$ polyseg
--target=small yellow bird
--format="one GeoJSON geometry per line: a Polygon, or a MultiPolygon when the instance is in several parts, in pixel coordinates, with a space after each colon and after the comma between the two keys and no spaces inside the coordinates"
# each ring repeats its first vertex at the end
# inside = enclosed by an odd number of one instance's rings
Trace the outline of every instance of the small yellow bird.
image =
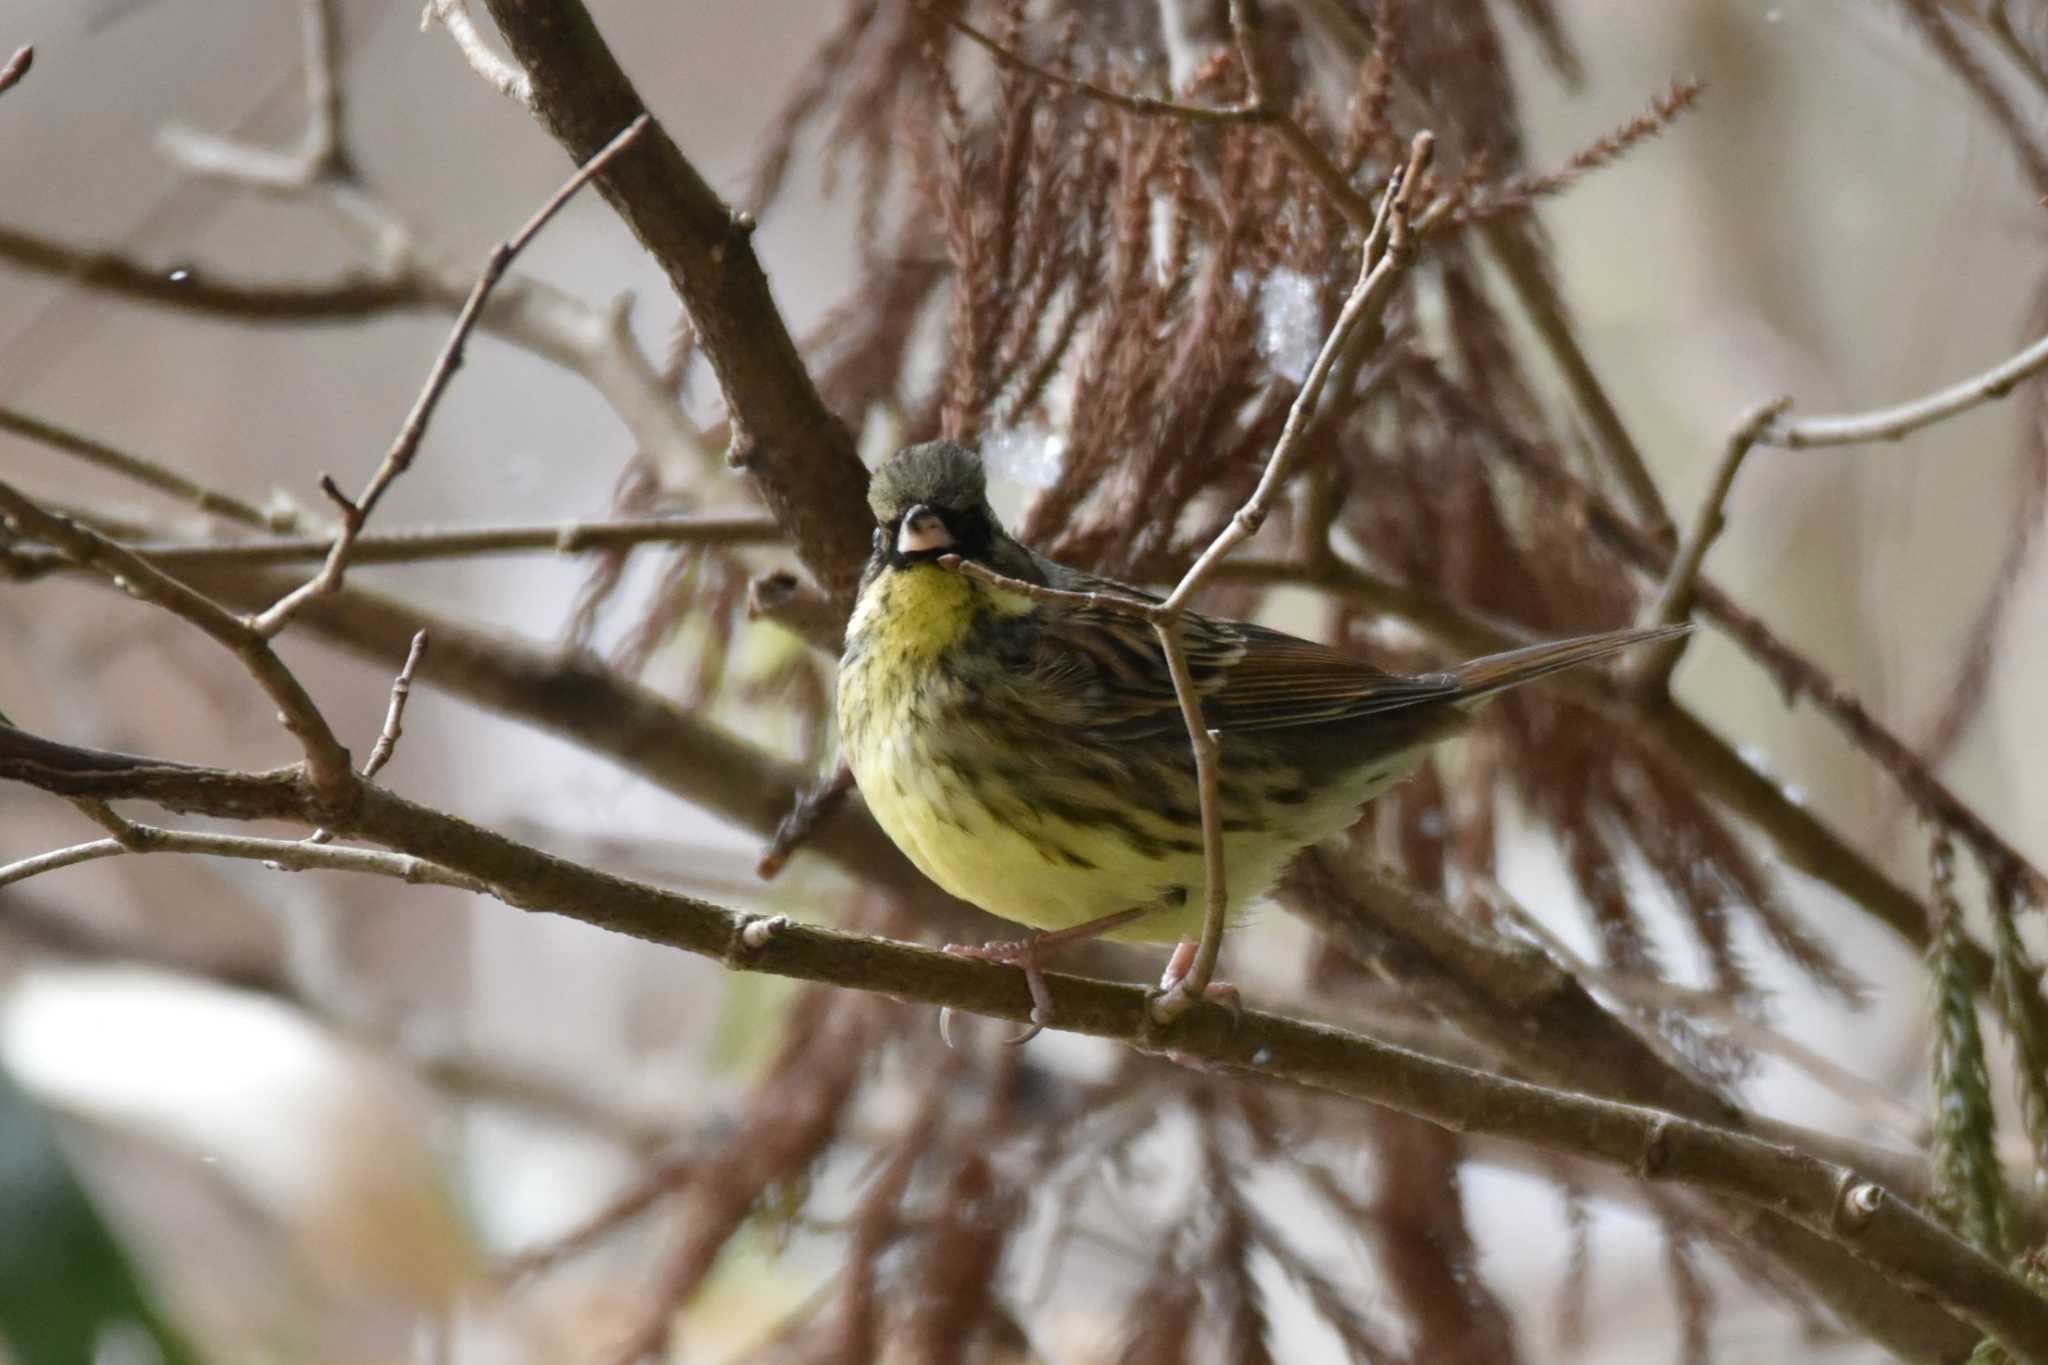
{"type": "MultiPolygon", "coordinates": [[[[1007,535],[988,505],[979,456],[957,443],[941,441],[904,448],[875,473],[867,495],[878,525],[840,662],[837,707],[845,755],[875,820],[922,871],[953,895],[1042,932],[1017,942],[968,950],[1023,966],[1044,1012],[1039,960],[1049,943],[1099,935],[1128,941],[1172,943],[1200,932],[1205,864],[1191,745],[1163,651],[1149,623],[1096,608],[1032,598],[970,577],[937,561],[952,555],[1027,584],[1161,601],[1155,594],[1050,562],[1007,535]]],[[[1489,697],[1537,677],[1684,631],[1685,627],[1620,630],[1518,649],[1413,678],[1389,674],[1325,646],[1256,625],[1187,613],[1181,633],[1207,725],[1217,733],[1228,903],[1234,913],[1268,888],[1297,850],[1351,825],[1361,805],[1413,770],[1429,746],[1458,733],[1489,697]]]]}

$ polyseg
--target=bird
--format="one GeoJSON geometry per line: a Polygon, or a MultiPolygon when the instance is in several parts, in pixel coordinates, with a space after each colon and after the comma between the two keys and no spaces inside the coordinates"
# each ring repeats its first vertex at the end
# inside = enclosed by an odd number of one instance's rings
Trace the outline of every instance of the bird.
{"type": "MultiPolygon", "coordinates": [[[[1195,759],[1164,649],[1151,623],[1080,598],[1034,595],[1032,589],[1162,602],[1158,594],[1054,562],[1011,537],[989,505],[981,458],[964,444],[942,440],[903,447],[872,474],[867,497],[876,525],[838,669],[836,710],[843,754],[872,817],[925,876],[955,896],[1034,931],[1022,939],[947,948],[1023,967],[1034,1001],[1029,1037],[1052,1020],[1042,963],[1056,949],[1083,937],[1179,945],[1163,986],[1184,971],[1205,914],[1204,849],[1195,759]]],[[[1418,676],[1395,675],[1327,646],[1260,625],[1185,611],[1179,634],[1205,726],[1215,733],[1227,903],[1233,918],[1270,887],[1298,851],[1351,825],[1365,804],[1415,769],[1431,746],[1461,733],[1488,699],[1533,679],[1684,632],[1687,625],[1616,630],[1514,649],[1418,676]]]]}

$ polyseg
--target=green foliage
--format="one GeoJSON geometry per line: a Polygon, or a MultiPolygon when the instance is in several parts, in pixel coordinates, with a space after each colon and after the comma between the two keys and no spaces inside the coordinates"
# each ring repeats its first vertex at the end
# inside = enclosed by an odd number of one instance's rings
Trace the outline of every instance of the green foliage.
{"type": "Polygon", "coordinates": [[[2048,1014],[2044,1014],[2039,983],[2039,968],[2032,963],[2018,935],[2016,920],[2023,903],[2017,888],[2005,880],[1994,887],[1992,914],[1994,930],[1994,998],[2003,1024],[2014,1044],[2016,1056],[2016,1084],[2022,1120],[2032,1143],[2036,1170],[2048,1170],[2048,1014]]]}
{"type": "Polygon", "coordinates": [[[128,1257],[98,1215],[87,1192],[78,1182],[41,1111],[0,1071],[0,1211],[0,1339],[18,1365],[74,1365],[95,1359],[102,1339],[121,1333],[150,1342],[163,1365],[193,1365],[197,1357],[157,1310],[128,1257]]]}
{"type": "Polygon", "coordinates": [[[1982,1037],[1976,1014],[1976,1000],[1966,959],[1967,939],[1954,889],[1954,853],[1946,834],[1936,836],[1932,851],[1936,918],[1928,965],[1935,985],[1935,1024],[1933,1046],[1935,1208],[1954,1231],[1995,1260],[2009,1261],[2016,1247],[2015,1210],[1996,1152],[1996,1122],[1982,1037]]]}

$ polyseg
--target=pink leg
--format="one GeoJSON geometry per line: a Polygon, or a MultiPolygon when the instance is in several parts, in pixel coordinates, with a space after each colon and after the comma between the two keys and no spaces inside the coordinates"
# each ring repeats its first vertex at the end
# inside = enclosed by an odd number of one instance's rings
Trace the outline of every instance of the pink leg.
{"type": "MultiPolygon", "coordinates": [[[[1191,969],[1199,946],[1196,940],[1183,939],[1176,946],[1169,958],[1160,980],[1161,992],[1170,991],[1182,983],[1191,969]]],[[[1212,981],[1204,992],[1204,999],[1223,1005],[1236,1015],[1242,1012],[1241,996],[1236,987],[1228,982],[1212,981]]]]}
{"type": "MultiPolygon", "coordinates": [[[[1056,931],[1034,933],[1018,940],[994,941],[980,945],[948,944],[944,952],[1016,966],[1022,970],[1033,1001],[1031,1022],[1018,1034],[1004,1041],[1012,1046],[1028,1042],[1053,1021],[1050,992],[1044,976],[1044,964],[1061,949],[1093,939],[1162,908],[1153,904],[1133,907],[1056,931]]],[[[949,1045],[951,1009],[941,1009],[940,1028],[949,1045]]]]}

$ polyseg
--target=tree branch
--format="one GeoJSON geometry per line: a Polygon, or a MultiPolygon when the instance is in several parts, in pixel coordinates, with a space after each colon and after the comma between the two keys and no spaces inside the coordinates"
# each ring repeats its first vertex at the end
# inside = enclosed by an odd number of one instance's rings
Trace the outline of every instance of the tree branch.
{"type": "Polygon", "coordinates": [[[24,45],[16,50],[4,65],[0,65],[0,94],[4,94],[22,79],[31,70],[34,54],[32,46],[24,45]]]}
{"type": "MultiPolygon", "coordinates": [[[[844,424],[824,406],[777,309],[749,240],[753,221],[719,199],[658,123],[629,155],[622,157],[598,187],[666,273],[684,303],[725,399],[733,435],[727,459],[751,473],[767,505],[818,583],[842,603],[850,602],[873,529],[864,511],[867,476],[844,424]]],[[[488,7],[515,59],[529,76],[537,115],[575,160],[585,161],[618,129],[647,110],[578,0],[488,0],[488,7]]]]}
{"type": "MultiPolygon", "coordinates": [[[[1058,975],[1049,978],[1062,1026],[1150,1051],[1171,1050],[1241,1074],[1279,1079],[1401,1110],[1449,1128],[1524,1142],[1774,1210],[1881,1270],[1895,1284],[1929,1296],[2027,1361],[2048,1362],[2048,1304],[2006,1271],[1852,1170],[1774,1144],[1669,1113],[1585,1097],[1473,1071],[1336,1030],[1251,1010],[1234,1019],[1221,1007],[1196,1005],[1169,1025],[1155,1022],[1144,989],[1058,975]]],[[[1017,1020],[1028,1019],[1033,1004],[1019,972],[1006,967],[897,943],[785,923],[766,933],[747,933],[756,917],[582,867],[371,786],[357,785],[352,802],[332,820],[337,829],[488,883],[508,905],[555,913],[718,960],[730,968],[794,977],[1017,1020]]],[[[0,725],[0,776],[62,795],[148,800],[175,810],[221,818],[315,821],[329,814],[306,776],[295,770],[245,774],[79,749],[0,725]]]]}
{"type": "Polygon", "coordinates": [[[210,488],[159,462],[126,452],[84,435],[0,404],[0,430],[32,440],[128,478],[196,507],[199,511],[260,529],[283,530],[275,518],[249,502],[210,488]]]}
{"type": "MultiPolygon", "coordinates": [[[[279,325],[350,322],[397,312],[459,312],[474,282],[468,275],[422,259],[415,244],[373,274],[351,273],[330,282],[269,284],[227,279],[186,265],[152,265],[115,252],[95,252],[0,225],[0,261],[129,300],[248,323],[279,325]]],[[[533,278],[514,275],[497,288],[479,323],[483,331],[579,374],[601,394],[644,450],[673,468],[700,465],[702,440],[630,333],[627,300],[599,309],[533,278]]]]}
{"type": "Polygon", "coordinates": [[[324,801],[337,801],[354,781],[348,751],[341,745],[305,689],[271,649],[268,635],[120,546],[68,519],[45,511],[5,483],[0,483],[0,516],[26,533],[64,550],[82,564],[99,570],[131,595],[162,608],[192,624],[233,653],[276,705],[279,722],[297,739],[305,754],[309,781],[324,801]]]}
{"type": "Polygon", "coordinates": [[[1757,443],[1789,449],[1806,449],[1885,440],[1897,440],[1981,404],[2006,397],[2017,384],[2048,367],[2048,337],[2043,337],[2013,356],[1982,373],[1912,401],[1863,413],[1802,418],[1778,416],[1758,433],[1757,443]]]}
{"type": "Polygon", "coordinates": [[[441,397],[463,360],[466,341],[490,294],[518,254],[576,192],[611,166],[649,126],[649,116],[643,114],[620,129],[528,219],[516,234],[494,247],[397,437],[361,495],[352,500],[341,494],[330,478],[322,476],[322,490],[341,507],[342,524],[319,574],[251,619],[250,627],[266,638],[276,635],[309,600],[332,593],[340,587],[356,538],[384,493],[410,466],[441,397]]]}
{"type": "MultiPolygon", "coordinates": [[[[649,545],[764,545],[785,543],[780,527],[763,515],[681,515],[622,520],[469,528],[419,528],[360,534],[349,556],[352,564],[399,564],[512,553],[548,552],[571,555],[649,545]]],[[[125,548],[168,571],[183,573],[320,561],[332,551],[332,537],[301,537],[220,544],[178,541],[138,541],[125,548]]],[[[75,567],[69,559],[51,549],[0,547],[0,577],[23,582],[75,567]]]]}
{"type": "Polygon", "coordinates": [[[437,22],[442,25],[471,69],[489,85],[530,112],[534,109],[531,82],[521,70],[489,46],[477,28],[468,8],[467,0],[427,0],[421,19],[422,32],[437,22]]]}

